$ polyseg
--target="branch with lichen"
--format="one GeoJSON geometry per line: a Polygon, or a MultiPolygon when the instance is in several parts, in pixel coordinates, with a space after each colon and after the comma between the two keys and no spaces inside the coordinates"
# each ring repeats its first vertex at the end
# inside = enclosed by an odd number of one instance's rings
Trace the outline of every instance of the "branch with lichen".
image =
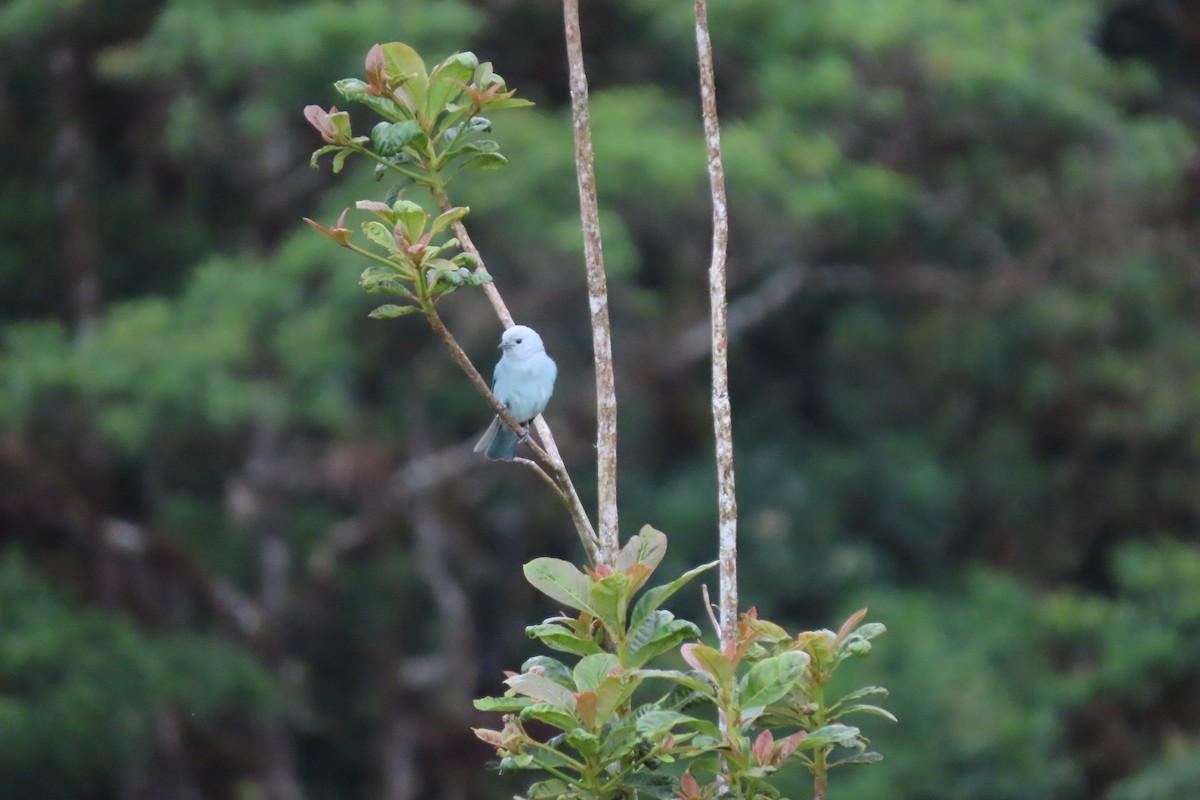
{"type": "Polygon", "coordinates": [[[706,0],[695,0],[694,4],[702,112],[707,154],[707,163],[713,207],[712,256],[709,273],[712,345],[712,400],[718,484],[720,642],[724,645],[735,640],[738,615],[737,573],[737,506],[736,502],[731,409],[728,384],[728,334],[726,276],[726,252],[728,240],[728,219],[711,44],[708,27],[706,0]]]}
{"type": "Polygon", "coordinates": [[[588,101],[588,88],[583,59],[578,0],[564,0],[564,25],[569,71],[575,150],[576,171],[579,189],[596,381],[597,413],[598,522],[601,563],[612,564],[619,549],[619,530],[617,496],[617,409],[605,270],[603,261],[588,101]]]}

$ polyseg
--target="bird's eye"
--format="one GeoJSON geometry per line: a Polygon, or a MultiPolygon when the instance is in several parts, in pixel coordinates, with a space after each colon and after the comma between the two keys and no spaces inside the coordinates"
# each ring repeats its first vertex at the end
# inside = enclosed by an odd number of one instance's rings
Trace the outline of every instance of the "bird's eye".
{"type": "Polygon", "coordinates": [[[518,344],[522,343],[523,340],[519,338],[515,340],[516,344],[518,344]]]}

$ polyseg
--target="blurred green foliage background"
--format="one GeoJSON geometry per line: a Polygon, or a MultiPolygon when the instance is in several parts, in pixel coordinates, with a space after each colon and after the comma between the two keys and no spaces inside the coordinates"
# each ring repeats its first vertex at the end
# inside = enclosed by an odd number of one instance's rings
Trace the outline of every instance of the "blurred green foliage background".
{"type": "MultiPolygon", "coordinates": [[[[299,223],[387,192],[361,163],[336,178],[307,164],[319,140],[300,115],[305,103],[334,104],[333,80],[356,74],[371,43],[406,40],[432,61],[471,48],[537,106],[493,119],[510,167],[462,179],[452,194],[517,318],[540,329],[561,369],[549,418],[583,493],[593,495],[590,349],[559,9],[532,1],[9,0],[0,10],[0,797],[16,800],[229,800],[494,798],[514,788],[488,771],[469,697],[491,692],[531,648],[521,629],[552,612],[520,579],[519,564],[539,554],[580,558],[564,511],[527,472],[482,462],[469,449],[490,415],[418,319],[369,322],[354,259],[299,223]]],[[[832,777],[836,800],[1192,800],[1200,792],[1200,12],[1183,0],[741,0],[710,5],[731,205],[732,388],[737,444],[743,602],[790,625],[831,626],[861,604],[891,631],[852,679],[887,684],[900,724],[868,729],[885,762],[832,777]]],[[[647,521],[671,535],[670,572],[714,557],[715,509],[705,343],[709,228],[690,2],[635,0],[582,4],[618,373],[622,521],[630,533],[647,521]]],[[[446,318],[485,371],[500,329],[478,292],[447,301],[446,318]]],[[[678,611],[702,619],[696,592],[680,597],[678,611]]]]}

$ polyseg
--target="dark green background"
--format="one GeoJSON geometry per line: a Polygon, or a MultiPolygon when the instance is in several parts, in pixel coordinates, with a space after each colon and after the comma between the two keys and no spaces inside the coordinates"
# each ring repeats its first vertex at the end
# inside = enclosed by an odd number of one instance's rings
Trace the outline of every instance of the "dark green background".
{"type": "MultiPolygon", "coordinates": [[[[469,454],[489,414],[418,318],[370,322],[355,259],[299,223],[385,193],[363,163],[336,177],[307,165],[319,139],[300,114],[304,104],[336,104],[332,81],[358,73],[371,43],[402,39],[435,60],[471,48],[537,108],[497,112],[494,132],[511,162],[506,170],[462,177],[451,192],[518,320],[539,328],[561,370],[548,416],[587,503],[594,494],[590,347],[559,9],[551,2],[230,2],[207,0],[10,0],[0,8],[0,798],[19,800],[483,799],[511,795],[519,784],[495,777],[469,727],[493,722],[470,708],[533,648],[521,631],[554,611],[519,579],[521,562],[540,554],[580,558],[567,517],[534,476],[469,454]]],[[[833,627],[861,604],[890,629],[869,659],[845,666],[846,680],[887,684],[900,723],[865,726],[885,762],[832,776],[833,800],[1193,800],[1200,795],[1200,76],[1200,12],[1182,0],[736,0],[710,8],[731,206],[732,390],[737,444],[742,601],[791,626],[833,627]]],[[[715,502],[704,334],[709,223],[689,2],[583,2],[620,407],[620,504],[626,535],[649,522],[671,536],[668,574],[715,556],[715,502]]],[[[486,373],[499,331],[478,291],[449,298],[445,316],[486,373]]],[[[703,617],[694,587],[675,604],[679,614],[703,617]]]]}

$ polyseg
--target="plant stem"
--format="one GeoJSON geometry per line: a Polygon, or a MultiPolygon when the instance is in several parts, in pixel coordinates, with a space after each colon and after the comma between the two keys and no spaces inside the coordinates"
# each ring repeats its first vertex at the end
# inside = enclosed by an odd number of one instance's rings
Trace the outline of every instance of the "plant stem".
{"type": "Polygon", "coordinates": [[[587,82],[583,59],[578,0],[563,0],[565,34],[569,68],[576,165],[592,327],[597,399],[597,441],[598,521],[601,563],[613,565],[619,548],[619,533],[617,495],[617,409],[608,306],[607,284],[603,261],[590,126],[587,82]]]}
{"type": "Polygon", "coordinates": [[[738,610],[737,577],[737,510],[735,488],[731,409],[728,384],[728,332],[726,286],[726,251],[728,239],[728,219],[711,44],[708,28],[706,0],[694,0],[702,109],[713,210],[712,257],[709,274],[712,338],[712,403],[718,480],[720,640],[725,645],[735,640],[738,610]]]}
{"type": "MultiPolygon", "coordinates": [[[[344,246],[353,252],[384,265],[395,271],[398,277],[408,278],[416,282],[416,276],[407,274],[401,266],[394,262],[371,251],[348,242],[344,246]]],[[[398,286],[403,292],[403,296],[415,301],[417,297],[402,286],[398,286]]]]}
{"type": "Polygon", "coordinates": [[[387,168],[413,180],[415,182],[421,184],[428,184],[429,177],[418,173],[412,172],[366,148],[361,145],[351,145],[354,151],[382,165],[387,168]]]}
{"type": "MultiPolygon", "coordinates": [[[[811,768],[814,778],[814,800],[825,800],[828,778],[828,768],[827,763],[828,747],[820,747],[813,752],[813,763],[811,768]]],[[[814,697],[816,708],[813,725],[816,730],[824,727],[827,721],[827,712],[825,700],[824,673],[818,668],[814,674],[815,678],[813,683],[814,697]]]]}

